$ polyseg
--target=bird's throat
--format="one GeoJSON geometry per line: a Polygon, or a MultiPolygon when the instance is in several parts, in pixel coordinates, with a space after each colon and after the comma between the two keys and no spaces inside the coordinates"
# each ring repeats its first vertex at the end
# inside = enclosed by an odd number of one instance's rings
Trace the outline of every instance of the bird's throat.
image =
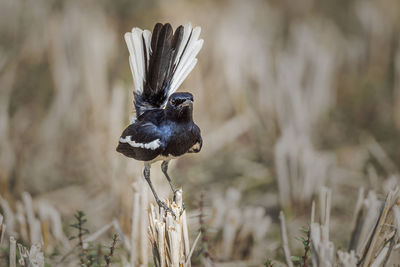
{"type": "Polygon", "coordinates": [[[189,122],[193,120],[192,109],[193,108],[186,107],[188,108],[178,109],[168,109],[168,107],[165,111],[167,120],[171,120],[177,122],[189,122]]]}

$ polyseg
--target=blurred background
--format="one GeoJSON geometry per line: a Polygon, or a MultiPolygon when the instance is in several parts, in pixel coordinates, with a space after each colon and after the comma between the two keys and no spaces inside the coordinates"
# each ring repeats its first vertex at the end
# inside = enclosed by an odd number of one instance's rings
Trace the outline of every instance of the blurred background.
{"type": "MultiPolygon", "coordinates": [[[[44,233],[40,207],[47,205],[58,212],[61,220],[62,235],[70,236],[69,226],[77,209],[84,211],[88,219],[88,228],[94,231],[113,220],[117,221],[122,231],[129,235],[132,216],[133,182],[141,183],[142,164],[122,156],[115,151],[119,136],[134,115],[133,98],[133,84],[123,35],[134,27],[151,30],[156,22],[170,22],[174,28],[189,21],[195,26],[201,26],[204,45],[198,56],[198,64],[179,90],[193,92],[195,100],[195,121],[201,127],[204,143],[201,153],[189,155],[173,161],[169,169],[176,185],[183,187],[184,198],[190,221],[189,228],[194,238],[202,226],[198,215],[204,215],[208,236],[196,250],[192,261],[199,264],[204,254],[216,263],[235,262],[244,266],[261,266],[268,258],[284,261],[280,241],[278,213],[283,208],[287,214],[289,241],[295,253],[302,243],[294,239],[299,227],[309,224],[311,203],[323,185],[332,189],[331,234],[336,247],[346,247],[350,240],[351,222],[359,189],[374,190],[378,199],[399,183],[400,143],[400,2],[394,0],[372,1],[367,0],[241,1],[200,1],[58,0],[1,0],[0,5],[0,181],[1,211],[10,224],[8,231],[27,244],[34,241],[33,230],[21,231],[25,215],[29,217],[26,204],[31,203],[44,233]]],[[[169,187],[160,170],[159,163],[152,166],[152,178],[157,189],[164,198],[169,197],[169,187]]],[[[65,238],[46,239],[45,250],[50,262],[65,245],[65,238]]],[[[119,257],[125,257],[122,249],[119,257]]]]}

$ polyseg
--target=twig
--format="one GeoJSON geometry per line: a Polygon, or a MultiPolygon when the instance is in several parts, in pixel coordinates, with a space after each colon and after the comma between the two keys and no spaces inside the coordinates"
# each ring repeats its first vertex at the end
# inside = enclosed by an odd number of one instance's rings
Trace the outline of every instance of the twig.
{"type": "Polygon", "coordinates": [[[112,258],[114,254],[114,250],[115,250],[118,239],[118,234],[114,234],[112,244],[110,247],[110,250],[109,255],[105,255],[106,266],[109,267],[111,262],[111,258],[112,258]]]}
{"type": "Polygon", "coordinates": [[[3,219],[2,215],[0,213],[0,246],[2,246],[6,230],[6,224],[4,224],[2,223],[3,219]]]}
{"type": "Polygon", "coordinates": [[[201,238],[201,253],[203,253],[204,257],[205,258],[208,265],[212,266],[214,265],[213,260],[210,253],[209,252],[209,241],[207,233],[207,228],[204,219],[204,192],[201,192],[200,196],[199,209],[200,213],[199,215],[200,233],[202,237],[201,238]]]}
{"type": "Polygon", "coordinates": [[[307,267],[308,254],[310,250],[310,244],[311,240],[310,239],[310,234],[311,232],[310,227],[307,232],[307,239],[304,244],[305,249],[304,250],[304,255],[302,256],[303,262],[303,267],[307,267]]]}
{"type": "Polygon", "coordinates": [[[388,173],[398,173],[398,169],[397,169],[396,165],[390,158],[382,147],[376,140],[376,139],[371,136],[368,139],[369,143],[367,147],[369,151],[377,160],[383,167],[388,173]]]}
{"type": "Polygon", "coordinates": [[[289,267],[293,267],[293,264],[291,260],[291,255],[290,250],[288,244],[288,240],[286,228],[286,224],[284,215],[283,211],[280,211],[279,220],[280,218],[281,228],[282,246],[284,251],[285,259],[288,266],[289,267]]]}
{"type": "Polygon", "coordinates": [[[70,226],[78,230],[78,236],[73,236],[69,239],[71,240],[75,238],[78,238],[78,247],[80,248],[81,252],[79,256],[80,256],[80,260],[81,264],[85,264],[85,259],[87,255],[87,250],[84,245],[83,236],[89,233],[89,231],[83,227],[87,220],[86,220],[84,212],[80,211],[78,211],[74,216],[78,222],[73,224],[70,226]]]}
{"type": "Polygon", "coordinates": [[[315,201],[312,201],[311,217],[311,223],[314,223],[315,219],[315,201]]]}
{"type": "Polygon", "coordinates": [[[109,230],[113,225],[113,222],[107,224],[94,233],[87,237],[83,239],[83,244],[93,242],[103,234],[109,230]]]}
{"type": "Polygon", "coordinates": [[[387,196],[382,210],[378,218],[377,224],[375,226],[373,230],[373,234],[369,240],[367,249],[364,254],[362,262],[362,266],[370,266],[375,260],[377,255],[379,255],[379,259],[382,259],[385,263],[395,242],[392,242],[394,235],[393,229],[384,226],[388,223],[393,224],[394,217],[392,213],[392,208],[398,201],[400,195],[400,191],[397,187],[396,189],[389,192],[387,196]],[[390,247],[385,246],[390,242],[390,247]]]}
{"type": "Polygon", "coordinates": [[[394,221],[397,228],[397,232],[399,239],[400,237],[400,210],[399,206],[396,205],[393,207],[394,221]]]}
{"type": "Polygon", "coordinates": [[[192,245],[191,251],[190,252],[187,257],[187,260],[185,264],[185,267],[187,267],[190,262],[192,255],[199,239],[200,239],[201,233],[201,231],[196,238],[193,244],[192,245]]]}

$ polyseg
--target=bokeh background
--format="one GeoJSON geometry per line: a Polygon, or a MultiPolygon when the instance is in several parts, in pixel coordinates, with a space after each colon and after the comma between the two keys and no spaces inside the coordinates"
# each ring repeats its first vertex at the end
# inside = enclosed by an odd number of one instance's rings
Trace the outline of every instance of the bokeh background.
{"type": "MultiPolygon", "coordinates": [[[[77,210],[83,210],[88,216],[88,228],[96,230],[115,218],[125,233],[130,233],[133,192],[130,183],[141,180],[142,164],[119,155],[115,150],[121,132],[134,114],[132,89],[133,84],[123,35],[134,26],[151,30],[156,22],[170,22],[174,28],[189,21],[195,26],[201,26],[204,45],[198,56],[198,64],[179,90],[193,92],[195,100],[195,120],[202,130],[204,144],[201,153],[189,155],[174,161],[169,169],[176,185],[183,186],[185,204],[190,215],[190,230],[195,237],[200,227],[198,220],[199,206],[204,206],[209,238],[199,248],[193,262],[200,262],[206,244],[214,263],[235,262],[244,266],[260,266],[268,258],[284,261],[280,243],[278,213],[283,208],[288,216],[289,241],[295,252],[302,245],[293,237],[299,234],[297,228],[309,224],[311,203],[323,185],[332,189],[331,237],[337,247],[347,247],[350,236],[352,216],[359,189],[372,190],[382,199],[388,190],[399,183],[400,143],[400,2],[393,0],[372,1],[368,0],[240,1],[157,1],[101,0],[69,1],[53,0],[17,1],[1,0],[0,5],[0,191],[3,215],[9,204],[9,213],[17,213],[29,192],[36,212],[37,203],[47,203],[60,213],[64,235],[69,236],[68,226],[77,210]],[[233,238],[226,237],[228,231],[234,231],[233,238]]],[[[170,197],[168,185],[157,164],[152,167],[152,179],[163,197],[170,197]]],[[[31,236],[19,232],[21,220],[16,219],[15,228],[9,228],[19,239],[28,244],[33,241],[31,236]]],[[[51,240],[46,243],[48,254],[64,245],[51,240]]]]}

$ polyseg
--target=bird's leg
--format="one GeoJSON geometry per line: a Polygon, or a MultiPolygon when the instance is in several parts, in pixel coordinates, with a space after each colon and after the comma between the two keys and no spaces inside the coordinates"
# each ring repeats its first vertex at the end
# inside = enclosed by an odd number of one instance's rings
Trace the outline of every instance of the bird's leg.
{"type": "Polygon", "coordinates": [[[170,212],[176,217],[176,216],[172,210],[163,202],[160,200],[154,188],[150,179],[150,164],[146,163],[145,162],[143,174],[145,178],[148,183],[153,194],[159,207],[161,208],[161,207],[165,209],[165,211],[170,212]]]}
{"type": "MultiPolygon", "coordinates": [[[[176,199],[176,193],[177,191],[174,186],[171,179],[168,174],[168,167],[169,161],[163,161],[161,165],[161,169],[167,179],[174,194],[173,200],[175,203],[176,199]]],[[[182,213],[185,208],[183,201],[182,202],[182,213]]]]}
{"type": "Polygon", "coordinates": [[[161,165],[161,169],[167,179],[174,194],[174,201],[175,199],[176,190],[167,172],[168,171],[168,167],[169,161],[163,161],[161,165]]]}

